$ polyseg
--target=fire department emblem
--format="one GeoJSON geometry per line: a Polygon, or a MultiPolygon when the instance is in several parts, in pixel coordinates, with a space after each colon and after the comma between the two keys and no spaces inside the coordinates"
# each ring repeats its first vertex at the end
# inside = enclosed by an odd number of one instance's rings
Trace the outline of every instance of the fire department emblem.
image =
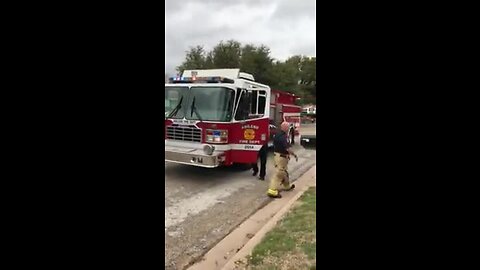
{"type": "Polygon", "coordinates": [[[244,132],[244,139],[249,140],[253,140],[255,137],[255,130],[251,129],[245,129],[244,132]]]}

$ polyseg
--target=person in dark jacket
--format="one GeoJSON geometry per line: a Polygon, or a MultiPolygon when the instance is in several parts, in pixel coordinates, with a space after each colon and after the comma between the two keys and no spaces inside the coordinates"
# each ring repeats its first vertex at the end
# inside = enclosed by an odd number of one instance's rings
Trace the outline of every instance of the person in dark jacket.
{"type": "Polygon", "coordinates": [[[290,156],[294,156],[298,163],[298,156],[294,152],[291,145],[288,142],[287,135],[290,125],[288,122],[283,122],[281,125],[281,131],[275,135],[274,140],[274,155],[275,173],[272,175],[269,188],[267,192],[267,196],[274,198],[281,198],[280,191],[287,191],[295,189],[295,185],[290,183],[289,175],[288,170],[288,165],[290,158],[290,156]]]}
{"type": "Polygon", "coordinates": [[[260,161],[260,169],[259,180],[265,181],[266,169],[266,168],[268,149],[268,144],[264,144],[260,150],[259,149],[258,155],[257,162],[256,162],[252,164],[253,176],[255,176],[257,175],[259,171],[258,164],[258,158],[260,161]]]}

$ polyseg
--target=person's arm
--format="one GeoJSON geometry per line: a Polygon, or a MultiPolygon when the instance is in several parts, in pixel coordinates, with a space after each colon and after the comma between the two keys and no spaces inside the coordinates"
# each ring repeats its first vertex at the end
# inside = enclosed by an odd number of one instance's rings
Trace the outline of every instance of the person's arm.
{"type": "Polygon", "coordinates": [[[298,157],[294,152],[292,149],[292,147],[288,142],[286,138],[285,139],[283,143],[284,143],[284,146],[288,153],[296,158],[296,161],[298,161],[298,157]]]}
{"type": "Polygon", "coordinates": [[[290,153],[289,154],[294,156],[297,162],[298,162],[298,157],[294,152],[292,149],[292,147],[290,147],[286,150],[290,153]]]}

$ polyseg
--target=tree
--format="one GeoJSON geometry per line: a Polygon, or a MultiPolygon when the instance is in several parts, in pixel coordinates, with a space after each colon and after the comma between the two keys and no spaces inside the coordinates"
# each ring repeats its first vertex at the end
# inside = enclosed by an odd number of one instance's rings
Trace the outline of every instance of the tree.
{"type": "Polygon", "coordinates": [[[274,76],[274,81],[272,84],[272,88],[284,89],[293,92],[297,94],[295,89],[298,84],[299,78],[299,69],[298,65],[299,61],[299,57],[295,56],[290,58],[284,62],[277,62],[274,67],[273,78],[274,76]]]}
{"type": "Polygon", "coordinates": [[[242,71],[254,75],[256,81],[269,85],[273,83],[272,71],[273,67],[273,60],[270,56],[270,49],[263,45],[259,47],[255,47],[254,45],[247,45],[242,48],[241,53],[240,65],[239,66],[242,71]]]}
{"type": "Polygon", "coordinates": [[[270,49],[266,45],[256,46],[252,44],[243,45],[235,40],[230,40],[226,42],[222,41],[218,44],[210,51],[206,52],[203,46],[192,47],[186,54],[185,61],[176,69],[181,73],[187,69],[208,69],[239,68],[244,72],[250,73],[255,77],[256,81],[268,85],[272,88],[292,92],[302,98],[300,103],[315,103],[316,91],[316,58],[307,57],[299,55],[293,56],[284,61],[276,61],[272,58],[270,49]]]}
{"type": "Polygon", "coordinates": [[[212,52],[209,56],[210,63],[216,68],[237,68],[240,66],[241,52],[241,44],[236,41],[230,40],[225,43],[222,41],[216,46],[214,47],[212,52]]]}
{"type": "Polygon", "coordinates": [[[306,57],[302,60],[300,77],[299,86],[304,97],[304,101],[308,103],[315,103],[316,95],[316,58],[306,58],[306,57]]]}
{"type": "Polygon", "coordinates": [[[203,46],[197,46],[195,47],[191,47],[189,51],[186,52],[186,56],[185,60],[176,70],[181,74],[184,70],[197,69],[202,69],[207,68],[206,61],[206,53],[203,46]]]}

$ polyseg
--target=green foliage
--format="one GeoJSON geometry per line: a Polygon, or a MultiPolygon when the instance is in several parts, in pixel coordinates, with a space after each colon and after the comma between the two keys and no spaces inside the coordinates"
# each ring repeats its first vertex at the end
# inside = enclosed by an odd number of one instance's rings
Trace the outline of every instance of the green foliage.
{"type": "Polygon", "coordinates": [[[272,88],[291,92],[301,97],[300,104],[315,103],[316,91],[316,58],[297,55],[289,58],[285,61],[276,61],[272,58],[270,49],[266,45],[256,46],[251,44],[243,45],[235,40],[230,40],[226,42],[222,41],[218,44],[209,52],[205,51],[203,46],[192,47],[186,53],[185,59],[181,65],[177,67],[177,71],[181,74],[184,70],[193,69],[232,68],[239,68],[243,71],[254,75],[256,81],[268,85],[272,88]]]}
{"type": "Polygon", "coordinates": [[[312,188],[305,192],[299,200],[300,204],[293,208],[287,215],[274,229],[267,233],[260,243],[253,249],[252,254],[248,258],[249,269],[279,269],[287,263],[298,263],[294,267],[286,269],[315,269],[316,259],[316,188],[312,188]]]}
{"type": "Polygon", "coordinates": [[[195,47],[191,47],[189,51],[186,52],[186,54],[185,61],[178,68],[177,66],[177,71],[180,71],[192,69],[205,69],[206,67],[206,61],[205,57],[206,53],[203,47],[204,46],[197,46],[195,47]]]}

